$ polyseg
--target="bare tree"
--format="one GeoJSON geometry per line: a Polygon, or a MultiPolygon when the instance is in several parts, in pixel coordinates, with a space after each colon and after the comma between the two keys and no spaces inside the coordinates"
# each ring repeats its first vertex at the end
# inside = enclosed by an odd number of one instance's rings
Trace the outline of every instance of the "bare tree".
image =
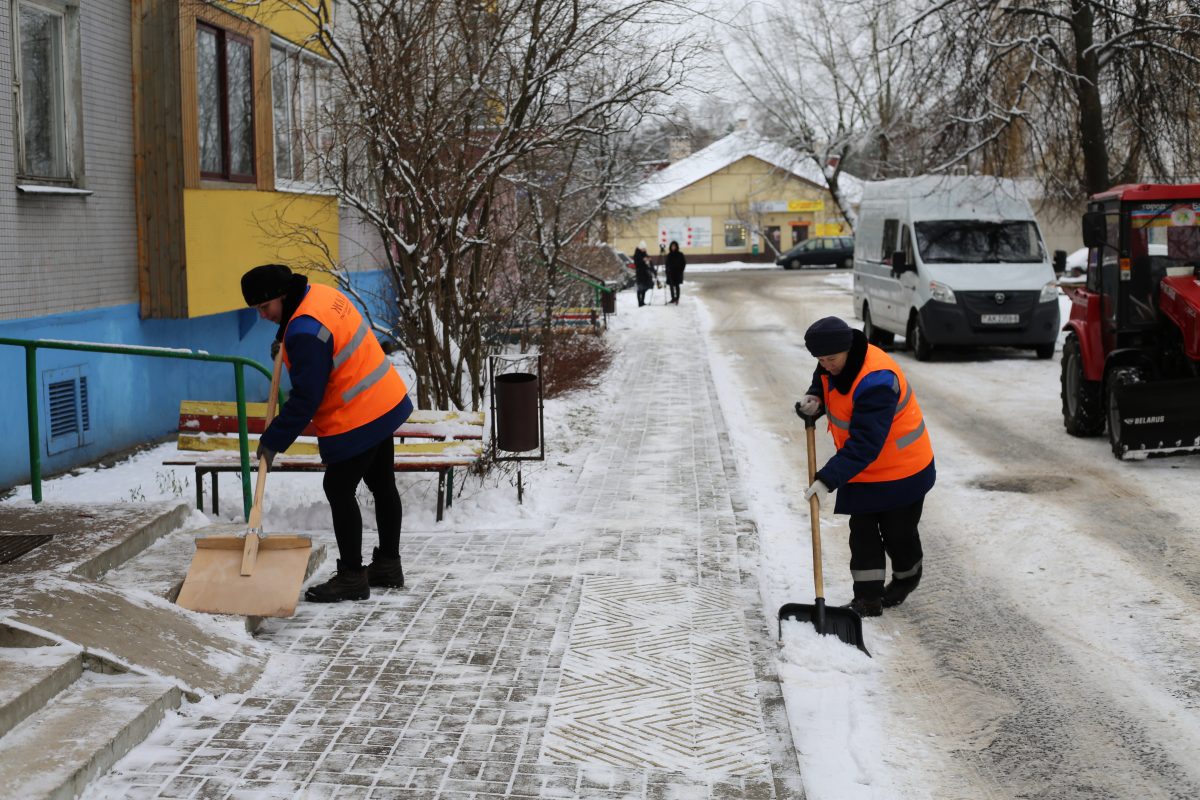
{"type": "MultiPolygon", "coordinates": [[[[518,227],[531,218],[518,212],[530,189],[529,161],[560,159],[586,142],[609,134],[620,109],[642,107],[666,94],[678,83],[686,58],[687,40],[646,42],[637,32],[673,8],[673,0],[638,0],[617,4],[601,0],[341,0],[333,20],[327,0],[286,0],[289,7],[314,22],[315,35],[304,45],[328,55],[331,88],[325,105],[330,134],[321,134],[311,153],[320,163],[321,178],[345,203],[377,230],[400,303],[396,329],[409,354],[417,378],[416,395],[420,407],[479,407],[486,353],[485,329],[496,313],[498,276],[517,270],[518,227]]],[[[568,168],[580,168],[582,161],[566,158],[568,168]]]]}
{"type": "Polygon", "coordinates": [[[999,175],[1039,175],[1046,195],[1072,201],[1119,183],[1144,179],[1168,180],[1195,169],[1194,102],[1200,76],[1200,11],[1191,0],[1047,0],[1035,3],[1014,3],[1007,0],[941,0],[913,18],[907,30],[907,43],[926,51],[930,75],[941,76],[940,102],[930,106],[928,118],[934,125],[932,170],[960,164],[999,175]]]}
{"type": "Polygon", "coordinates": [[[910,136],[908,107],[924,95],[920,73],[913,69],[906,49],[893,44],[893,35],[900,29],[909,0],[811,0],[801,16],[791,7],[752,8],[748,21],[735,31],[733,55],[728,56],[730,69],[753,101],[764,133],[810,158],[822,171],[843,216],[854,226],[856,216],[838,181],[843,169],[855,162],[861,177],[878,178],[909,172],[914,165],[905,158],[909,148],[895,146],[910,136]]]}

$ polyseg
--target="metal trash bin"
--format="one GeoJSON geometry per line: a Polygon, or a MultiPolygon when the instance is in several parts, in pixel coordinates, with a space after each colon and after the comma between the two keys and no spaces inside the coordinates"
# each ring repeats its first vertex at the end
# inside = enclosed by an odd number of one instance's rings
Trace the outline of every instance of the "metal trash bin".
{"type": "Polygon", "coordinates": [[[614,290],[610,289],[605,289],[600,292],[601,296],[601,305],[603,314],[616,314],[616,294],[614,290]]]}
{"type": "Polygon", "coordinates": [[[514,372],[495,376],[496,445],[498,449],[513,452],[537,451],[541,446],[539,433],[539,377],[530,373],[514,372]]]}

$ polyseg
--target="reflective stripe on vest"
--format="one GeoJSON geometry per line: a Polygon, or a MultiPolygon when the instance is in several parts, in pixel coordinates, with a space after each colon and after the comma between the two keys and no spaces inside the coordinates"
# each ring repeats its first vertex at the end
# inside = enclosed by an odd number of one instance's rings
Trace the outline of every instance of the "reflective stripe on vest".
{"type": "Polygon", "coordinates": [[[822,375],[829,428],[836,447],[840,450],[850,438],[850,420],[852,416],[854,393],[865,375],[883,370],[891,372],[894,377],[893,388],[899,398],[890,429],[878,457],[849,482],[873,482],[897,480],[916,474],[929,465],[933,457],[932,447],[918,403],[903,373],[893,359],[874,345],[868,345],[864,362],[848,393],[844,394],[833,390],[831,376],[822,375]]]}
{"type": "MultiPolygon", "coordinates": [[[[312,284],[292,317],[308,316],[318,321],[322,327],[316,336],[323,341],[333,340],[332,367],[323,398],[313,419],[313,425],[319,437],[337,435],[374,421],[399,404],[407,394],[407,388],[402,378],[391,366],[365,320],[345,295],[327,286],[312,284]]],[[[285,332],[284,359],[290,369],[290,359],[287,353],[285,332]]]]}

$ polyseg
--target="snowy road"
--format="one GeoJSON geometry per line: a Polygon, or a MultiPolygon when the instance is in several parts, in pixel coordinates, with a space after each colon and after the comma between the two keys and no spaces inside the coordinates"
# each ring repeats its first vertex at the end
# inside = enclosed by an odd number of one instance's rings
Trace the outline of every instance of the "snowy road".
{"type": "MultiPolygon", "coordinates": [[[[787,635],[801,644],[785,651],[781,673],[810,798],[1132,798],[1193,797],[1200,793],[1200,714],[1200,625],[1199,456],[1118,463],[1103,439],[1074,440],[1062,430],[1058,384],[1059,360],[1037,361],[1030,352],[996,349],[917,362],[904,352],[894,354],[915,388],[933,438],[940,477],[922,519],[926,580],[905,605],[864,626],[878,671],[856,676],[848,655],[834,654],[845,680],[830,682],[846,694],[811,699],[813,636],[797,624],[787,635]],[[831,775],[839,757],[851,778],[831,775]]],[[[784,601],[812,602],[806,512],[797,488],[806,483],[802,426],[790,409],[808,385],[815,362],[803,348],[803,330],[826,314],[853,320],[848,272],[743,270],[687,274],[708,318],[710,352],[742,472],[755,485],[748,490],[764,542],[764,605],[768,613],[784,601]]],[[[832,604],[850,599],[845,518],[824,514],[826,596],[832,604]]],[[[818,459],[833,452],[827,432],[818,425],[818,459]]]]}

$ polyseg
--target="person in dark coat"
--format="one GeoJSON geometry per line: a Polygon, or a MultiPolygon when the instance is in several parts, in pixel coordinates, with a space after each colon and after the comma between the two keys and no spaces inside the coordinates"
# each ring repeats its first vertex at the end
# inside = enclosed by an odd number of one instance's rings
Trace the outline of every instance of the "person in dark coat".
{"type": "Polygon", "coordinates": [[[670,303],[678,304],[680,295],[680,285],[683,281],[683,277],[686,264],[686,259],[680,249],[677,241],[671,241],[665,259],[666,281],[670,289],[670,303]]]}
{"type": "Polygon", "coordinates": [[[635,266],[635,273],[637,292],[638,306],[645,306],[645,294],[654,287],[657,277],[657,270],[648,257],[646,242],[641,240],[634,252],[633,259],[635,266]]]}
{"type": "Polygon", "coordinates": [[[916,398],[897,362],[837,317],[826,317],[813,323],[805,333],[806,348],[819,360],[808,393],[795,407],[810,418],[825,412],[837,451],[819,471],[804,495],[806,500],[816,495],[822,506],[832,492],[837,491],[834,513],[850,515],[850,566],[854,584],[854,600],[847,606],[863,616],[879,616],[883,608],[900,605],[921,580],[923,555],[918,528],[925,496],[936,480],[932,445],[916,398]],[[892,581],[885,586],[886,556],[892,561],[892,581]]]}

